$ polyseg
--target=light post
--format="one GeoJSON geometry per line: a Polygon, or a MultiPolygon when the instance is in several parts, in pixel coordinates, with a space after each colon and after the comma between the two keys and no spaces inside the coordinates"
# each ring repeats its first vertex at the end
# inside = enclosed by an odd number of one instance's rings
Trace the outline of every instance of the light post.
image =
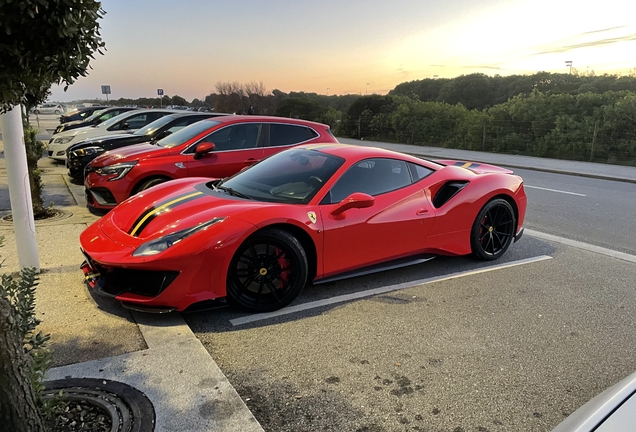
{"type": "Polygon", "coordinates": [[[366,84],[366,93],[364,94],[368,95],[368,89],[370,85],[370,84],[368,81],[366,84]]]}
{"type": "Polygon", "coordinates": [[[569,72],[571,75],[572,71],[572,65],[573,61],[565,61],[566,67],[570,68],[569,69],[569,72]]]}
{"type": "Polygon", "coordinates": [[[326,95],[329,96],[329,92],[330,88],[326,88],[326,95]]]}

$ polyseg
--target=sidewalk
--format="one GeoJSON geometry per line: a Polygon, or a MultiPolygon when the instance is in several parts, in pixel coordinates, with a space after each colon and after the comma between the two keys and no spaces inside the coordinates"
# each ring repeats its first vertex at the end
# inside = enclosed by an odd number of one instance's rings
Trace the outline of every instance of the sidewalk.
{"type": "Polygon", "coordinates": [[[400,144],[394,144],[363,140],[363,141],[345,138],[337,138],[340,142],[349,144],[364,145],[383,148],[433,159],[451,159],[487,163],[509,168],[528,169],[547,172],[574,175],[609,180],[615,180],[636,183],[636,167],[551,159],[537,157],[491,153],[435,147],[400,144]]]}
{"type": "MultiPolygon", "coordinates": [[[[156,431],[217,431],[230,432],[263,430],[243,401],[203,346],[178,314],[162,315],[141,314],[129,311],[110,298],[91,295],[85,284],[79,265],[83,259],[79,246],[78,236],[89,224],[98,219],[85,208],[83,186],[70,183],[64,166],[43,158],[39,164],[43,177],[45,202],[64,212],[60,217],[36,222],[36,231],[41,269],[36,308],[38,318],[43,321],[38,330],[51,334],[50,346],[53,356],[53,367],[47,374],[46,379],[83,378],[100,378],[122,382],[141,390],[153,403],[156,414],[156,431]]],[[[1,272],[18,271],[17,253],[12,223],[0,220],[0,235],[5,237],[5,246],[0,249],[0,256],[4,260],[1,272]]],[[[0,140],[0,218],[9,213],[10,206],[3,148],[0,140]]]]}

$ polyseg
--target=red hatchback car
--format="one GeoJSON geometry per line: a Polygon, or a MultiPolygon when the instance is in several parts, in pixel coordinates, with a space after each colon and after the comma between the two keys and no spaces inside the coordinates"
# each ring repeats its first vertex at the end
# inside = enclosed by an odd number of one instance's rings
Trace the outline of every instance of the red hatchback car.
{"type": "Polygon", "coordinates": [[[324,143],[338,143],[328,125],[296,119],[262,116],[237,116],[218,117],[193,124],[153,144],[147,143],[130,146],[106,153],[92,161],[84,171],[87,205],[96,209],[110,209],[134,194],[168,180],[187,177],[209,177],[222,178],[230,176],[268,156],[300,144],[319,142],[324,143]]]}

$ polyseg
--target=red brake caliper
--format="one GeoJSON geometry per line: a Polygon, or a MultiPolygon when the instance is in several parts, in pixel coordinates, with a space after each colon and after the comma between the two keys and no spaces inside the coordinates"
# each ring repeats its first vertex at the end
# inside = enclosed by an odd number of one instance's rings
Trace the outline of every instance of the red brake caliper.
{"type": "MultiPolygon", "coordinates": [[[[277,262],[281,270],[280,277],[281,280],[280,285],[280,289],[284,289],[282,280],[289,283],[289,276],[291,272],[289,268],[290,264],[288,260],[286,259],[284,254],[278,258],[277,262]]],[[[275,247],[275,252],[277,256],[283,252],[279,248],[275,247]]]]}

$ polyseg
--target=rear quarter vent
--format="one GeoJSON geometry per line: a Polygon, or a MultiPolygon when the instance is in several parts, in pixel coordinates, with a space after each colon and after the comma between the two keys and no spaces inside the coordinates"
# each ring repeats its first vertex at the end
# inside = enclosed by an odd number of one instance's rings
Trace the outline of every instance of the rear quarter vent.
{"type": "Polygon", "coordinates": [[[438,190],[433,199],[433,204],[435,208],[440,208],[464,188],[469,182],[467,181],[451,181],[446,183],[438,190]]]}

